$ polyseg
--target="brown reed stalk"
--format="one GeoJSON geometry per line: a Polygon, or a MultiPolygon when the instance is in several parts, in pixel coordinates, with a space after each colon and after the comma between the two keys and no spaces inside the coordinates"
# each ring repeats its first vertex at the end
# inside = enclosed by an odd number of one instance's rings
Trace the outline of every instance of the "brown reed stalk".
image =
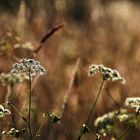
{"type": "MultiPolygon", "coordinates": [[[[60,115],[61,121],[55,128],[53,132],[53,138],[51,136],[51,139],[54,139],[56,138],[56,132],[58,129],[64,117],[64,114],[66,110],[66,108],[68,101],[72,88],[73,87],[75,78],[80,64],[80,60],[81,62],[80,58],[78,58],[75,65],[74,69],[73,69],[71,78],[69,82],[68,88],[65,94],[63,102],[61,108],[60,115]]],[[[50,138],[48,135],[48,140],[50,138]]]]}
{"type": "Polygon", "coordinates": [[[80,63],[80,58],[78,58],[76,62],[75,66],[72,73],[71,79],[70,79],[68,88],[65,94],[65,96],[62,104],[61,111],[61,116],[60,114],[61,117],[61,121],[62,119],[62,118],[66,109],[67,103],[72,89],[74,82],[75,77],[79,67],[80,63]]]}
{"type": "Polygon", "coordinates": [[[60,24],[58,25],[57,25],[54,27],[48,32],[47,33],[41,40],[40,43],[40,45],[33,51],[34,55],[38,53],[43,47],[43,45],[48,39],[54,35],[54,33],[58,31],[64,27],[64,24],[60,24]]]}

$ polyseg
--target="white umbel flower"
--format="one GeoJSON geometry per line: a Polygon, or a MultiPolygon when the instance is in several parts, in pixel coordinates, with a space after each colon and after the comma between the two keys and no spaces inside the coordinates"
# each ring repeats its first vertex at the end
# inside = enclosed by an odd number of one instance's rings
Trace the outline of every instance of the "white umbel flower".
{"type": "Polygon", "coordinates": [[[11,71],[12,74],[16,74],[21,73],[29,74],[30,72],[31,77],[35,76],[38,72],[40,75],[44,75],[46,72],[45,68],[44,67],[40,65],[40,62],[33,59],[28,59],[24,58],[20,60],[20,63],[16,63],[13,65],[13,69],[11,71]]]}
{"type": "Polygon", "coordinates": [[[92,65],[89,67],[88,76],[90,77],[94,76],[98,71],[100,73],[104,81],[105,80],[110,80],[114,82],[120,82],[121,84],[125,84],[125,79],[120,75],[118,71],[112,69],[104,66],[105,65],[94,65],[96,64],[92,65]]]}

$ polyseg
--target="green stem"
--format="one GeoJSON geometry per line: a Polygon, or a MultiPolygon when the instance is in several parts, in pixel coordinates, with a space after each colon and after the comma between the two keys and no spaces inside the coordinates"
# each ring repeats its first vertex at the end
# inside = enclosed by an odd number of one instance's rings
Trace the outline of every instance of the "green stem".
{"type": "MultiPolygon", "coordinates": [[[[95,111],[95,108],[100,95],[105,81],[103,80],[100,87],[95,100],[91,109],[88,116],[87,120],[85,124],[85,126],[87,126],[92,115],[95,111]]],[[[80,140],[83,134],[83,128],[82,128],[78,137],[77,140],[80,140]]]]}
{"type": "Polygon", "coordinates": [[[31,101],[32,91],[31,82],[32,78],[30,73],[30,69],[29,72],[29,102],[28,115],[28,126],[31,139],[32,140],[33,140],[33,137],[31,127],[31,101]]]}

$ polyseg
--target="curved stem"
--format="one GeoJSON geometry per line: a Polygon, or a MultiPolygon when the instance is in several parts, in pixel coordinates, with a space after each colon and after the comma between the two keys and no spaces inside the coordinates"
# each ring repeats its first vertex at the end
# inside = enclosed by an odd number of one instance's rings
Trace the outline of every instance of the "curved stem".
{"type": "MultiPolygon", "coordinates": [[[[95,111],[95,108],[100,95],[105,81],[103,80],[100,87],[95,100],[91,109],[88,116],[87,120],[85,124],[85,126],[87,126],[92,115],[95,111]]],[[[83,134],[83,128],[82,128],[78,137],[77,140],[80,140],[83,134]]]]}
{"type": "Polygon", "coordinates": [[[30,73],[30,69],[29,72],[29,102],[28,115],[28,126],[31,139],[32,140],[33,140],[33,137],[31,127],[31,101],[32,91],[31,82],[32,78],[30,73]]]}

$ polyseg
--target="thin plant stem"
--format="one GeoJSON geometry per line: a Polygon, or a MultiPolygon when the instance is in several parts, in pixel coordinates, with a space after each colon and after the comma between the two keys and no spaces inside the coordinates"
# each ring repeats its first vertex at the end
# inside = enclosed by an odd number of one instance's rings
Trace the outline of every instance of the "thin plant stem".
{"type": "Polygon", "coordinates": [[[67,107],[68,101],[70,97],[71,92],[73,88],[75,78],[78,71],[81,60],[82,59],[78,58],[75,65],[71,75],[72,75],[69,82],[68,88],[65,94],[63,102],[61,108],[60,115],[61,121],[60,122],[55,128],[54,133],[53,131],[54,135],[53,134],[54,138],[55,140],[56,134],[57,128],[58,130],[63,121],[65,116],[65,114],[67,107]]]}
{"type": "MultiPolygon", "coordinates": [[[[85,124],[85,126],[87,126],[92,115],[95,111],[95,108],[100,95],[103,87],[104,85],[105,80],[103,80],[100,87],[95,100],[91,109],[88,116],[87,120],[85,124]]],[[[78,136],[77,140],[80,140],[83,134],[83,128],[82,128],[78,136]]]]}
{"type": "Polygon", "coordinates": [[[106,91],[109,97],[117,108],[119,109],[121,107],[119,105],[113,97],[108,89],[106,89],[106,91]]]}
{"type": "Polygon", "coordinates": [[[130,127],[128,125],[127,128],[125,130],[117,140],[121,140],[127,133],[130,127]]]}
{"type": "Polygon", "coordinates": [[[27,122],[27,120],[21,113],[12,103],[8,102],[7,104],[14,109],[25,122],[27,122]]]}
{"type": "Polygon", "coordinates": [[[65,94],[61,109],[61,122],[64,117],[64,114],[66,110],[66,108],[68,101],[70,95],[74,84],[74,80],[76,75],[77,74],[80,63],[80,58],[78,58],[76,62],[75,66],[72,73],[71,80],[70,78],[68,89],[65,94]]]}
{"type": "MultiPolygon", "coordinates": [[[[15,84],[11,83],[8,85],[8,91],[5,99],[5,102],[8,103],[8,100],[10,100],[10,96],[11,96],[11,100],[13,98],[13,86],[15,84]]],[[[11,113],[12,124],[13,123],[14,128],[17,128],[17,124],[15,119],[15,116],[14,113],[11,113]]],[[[19,115],[22,119],[24,118],[21,113],[18,112],[19,115]]],[[[16,107],[15,108],[13,107],[12,109],[14,109],[17,110],[16,113],[18,110],[16,107]],[[15,108],[16,108],[16,109],[15,108]]],[[[9,105],[10,107],[12,107],[12,105],[11,106],[9,105]]],[[[13,110],[11,110],[13,112],[13,110]]]]}
{"type": "Polygon", "coordinates": [[[42,129],[46,122],[45,120],[40,126],[37,132],[36,133],[35,138],[34,136],[34,140],[36,140],[37,137],[40,136],[40,133],[42,129]]]}
{"type": "Polygon", "coordinates": [[[32,89],[31,82],[32,78],[30,73],[30,69],[29,72],[29,102],[28,115],[28,126],[31,139],[32,140],[33,140],[33,137],[31,127],[31,103],[32,89]]]}

